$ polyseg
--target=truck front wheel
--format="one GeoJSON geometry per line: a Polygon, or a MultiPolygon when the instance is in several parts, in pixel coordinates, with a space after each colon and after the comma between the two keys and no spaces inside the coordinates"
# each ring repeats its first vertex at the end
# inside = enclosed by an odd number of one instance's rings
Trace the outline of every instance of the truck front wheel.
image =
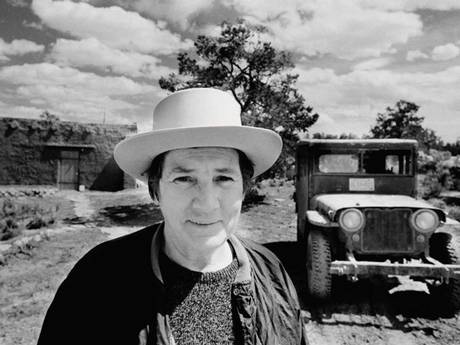
{"type": "Polygon", "coordinates": [[[310,295],[314,297],[324,299],[330,297],[331,293],[331,289],[332,279],[330,271],[331,261],[331,248],[329,236],[326,232],[314,228],[309,231],[307,241],[307,258],[306,262],[307,268],[307,282],[310,295]]]}
{"type": "MultiPolygon", "coordinates": [[[[430,239],[430,254],[432,257],[445,264],[460,264],[460,232],[456,229],[445,229],[432,235],[430,239]]],[[[445,283],[439,286],[434,287],[430,287],[430,291],[441,298],[446,299],[446,303],[451,306],[456,310],[460,309],[460,278],[450,278],[449,283],[445,283]]]]}

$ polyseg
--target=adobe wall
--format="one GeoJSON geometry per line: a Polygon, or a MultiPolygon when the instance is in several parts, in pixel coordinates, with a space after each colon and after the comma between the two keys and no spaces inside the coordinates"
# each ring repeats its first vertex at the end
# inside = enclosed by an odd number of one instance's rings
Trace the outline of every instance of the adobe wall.
{"type": "Polygon", "coordinates": [[[57,185],[57,165],[60,149],[47,147],[46,144],[83,145],[93,145],[95,149],[84,149],[80,155],[80,184],[89,189],[99,189],[97,180],[105,182],[101,190],[119,190],[125,187],[133,187],[135,183],[131,178],[124,183],[123,175],[117,165],[111,161],[114,146],[128,134],[137,131],[137,125],[131,125],[87,124],[63,121],[53,121],[17,118],[0,118],[0,185],[18,184],[23,185],[57,185]],[[106,183],[112,179],[112,185],[106,183]],[[106,177],[100,176],[103,171],[106,177]]]}

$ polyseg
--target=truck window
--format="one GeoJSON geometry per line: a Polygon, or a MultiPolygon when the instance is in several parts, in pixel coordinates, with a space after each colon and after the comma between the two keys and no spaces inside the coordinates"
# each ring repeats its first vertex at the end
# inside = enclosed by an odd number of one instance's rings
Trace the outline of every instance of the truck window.
{"type": "Polygon", "coordinates": [[[407,152],[399,152],[377,151],[368,151],[363,153],[363,172],[369,174],[390,174],[403,175],[410,174],[411,169],[410,158],[410,154],[407,152]]]}
{"type": "Polygon", "coordinates": [[[318,167],[319,171],[323,173],[355,173],[359,171],[359,154],[324,154],[319,156],[318,167]]]}

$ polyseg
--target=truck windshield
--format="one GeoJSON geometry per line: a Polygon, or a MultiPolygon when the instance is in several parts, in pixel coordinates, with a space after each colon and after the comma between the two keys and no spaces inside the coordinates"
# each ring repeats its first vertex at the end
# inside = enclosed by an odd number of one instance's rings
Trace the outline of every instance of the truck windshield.
{"type": "Polygon", "coordinates": [[[325,173],[355,173],[359,171],[359,155],[355,154],[324,154],[319,157],[319,171],[325,173]]]}
{"type": "Polygon", "coordinates": [[[324,173],[342,173],[377,174],[400,175],[406,175],[411,174],[412,166],[410,151],[398,151],[371,150],[357,153],[327,153],[319,155],[317,165],[317,171],[324,173]]]}

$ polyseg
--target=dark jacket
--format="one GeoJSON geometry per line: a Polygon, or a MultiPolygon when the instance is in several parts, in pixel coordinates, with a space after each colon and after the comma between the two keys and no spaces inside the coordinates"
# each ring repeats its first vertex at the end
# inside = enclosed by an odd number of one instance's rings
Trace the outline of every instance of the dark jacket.
{"type": "MultiPolygon", "coordinates": [[[[139,344],[139,334],[147,335],[149,344],[173,344],[168,317],[164,311],[164,288],[158,262],[158,256],[162,241],[162,224],[157,224],[126,236],[100,244],[83,257],[74,267],[59,288],[45,318],[37,345],[60,344],[112,344],[135,345],[139,344]]],[[[303,344],[307,343],[296,292],[291,280],[275,255],[265,248],[252,242],[231,237],[230,241],[235,251],[239,266],[236,279],[232,285],[232,307],[235,313],[236,338],[240,344],[303,344]]]]}

